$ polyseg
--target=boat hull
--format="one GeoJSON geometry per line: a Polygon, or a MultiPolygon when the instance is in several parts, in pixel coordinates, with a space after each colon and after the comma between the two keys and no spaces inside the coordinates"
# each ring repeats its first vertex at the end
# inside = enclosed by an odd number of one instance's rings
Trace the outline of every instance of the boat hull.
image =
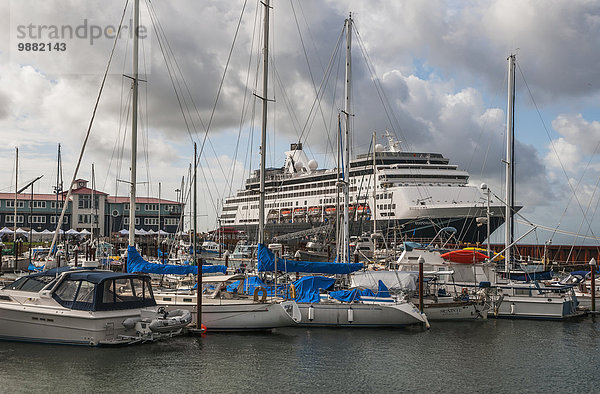
{"type": "MultiPolygon", "coordinates": [[[[293,310],[293,302],[283,303],[262,303],[250,301],[244,302],[237,300],[224,300],[220,303],[214,303],[215,300],[210,300],[212,303],[203,303],[201,324],[205,326],[208,331],[262,331],[269,330],[280,327],[292,326],[296,324],[295,320],[300,318],[299,312],[293,310]]],[[[197,309],[194,296],[192,303],[182,303],[174,304],[161,301],[161,296],[156,296],[158,305],[164,307],[168,310],[175,309],[188,309],[192,314],[192,324],[196,323],[197,309]]]]}
{"type": "Polygon", "coordinates": [[[414,324],[424,323],[424,317],[411,305],[406,303],[385,305],[377,304],[361,304],[357,303],[349,304],[320,302],[322,303],[298,303],[302,318],[298,326],[309,327],[363,327],[367,328],[380,327],[401,327],[414,324]]]}
{"type": "Polygon", "coordinates": [[[424,305],[424,313],[426,314],[429,321],[446,321],[469,320],[476,320],[485,318],[487,314],[487,308],[484,304],[471,302],[456,302],[454,303],[449,303],[427,304],[424,305]]]}
{"type": "Polygon", "coordinates": [[[571,298],[547,297],[505,296],[497,308],[491,309],[488,313],[489,317],[497,318],[522,319],[562,320],[582,315],[583,313],[577,310],[576,301],[571,298]]]}
{"type": "Polygon", "coordinates": [[[132,338],[136,336],[136,329],[126,329],[122,324],[125,319],[140,317],[139,311],[128,314],[107,312],[95,312],[66,310],[62,311],[52,308],[10,305],[0,305],[0,339],[16,341],[91,346],[103,346],[125,345],[140,342],[132,338]]]}

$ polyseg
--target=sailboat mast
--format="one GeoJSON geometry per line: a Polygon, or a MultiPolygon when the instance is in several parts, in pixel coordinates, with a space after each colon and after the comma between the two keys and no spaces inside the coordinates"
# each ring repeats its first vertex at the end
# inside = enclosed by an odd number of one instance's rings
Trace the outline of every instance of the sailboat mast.
{"type": "Polygon", "coordinates": [[[14,228],[13,246],[15,261],[15,269],[16,271],[17,251],[16,247],[17,235],[17,208],[18,186],[18,147],[16,147],[15,166],[15,184],[14,207],[14,214],[13,218],[14,228]]]}
{"type": "Polygon", "coordinates": [[[139,0],[134,0],[134,10],[133,8],[134,18],[133,53],[133,72],[132,121],[131,154],[130,184],[129,239],[129,246],[135,246],[135,221],[136,199],[137,144],[137,132],[138,110],[138,62],[139,28],[139,0]]]}
{"type": "Polygon", "coordinates": [[[95,204],[95,174],[94,165],[92,162],[91,173],[91,180],[92,186],[91,197],[90,225],[91,229],[90,242],[90,247],[91,249],[94,239],[94,231],[96,226],[94,222],[96,215],[97,211],[97,207],[95,204]]]}
{"type": "Polygon", "coordinates": [[[265,208],[265,179],[266,157],[266,142],[267,120],[267,106],[268,102],[267,98],[268,80],[268,60],[269,26],[269,16],[270,0],[264,0],[263,4],[265,8],[264,24],[263,61],[263,83],[262,98],[263,102],[262,113],[261,143],[260,152],[260,173],[259,218],[258,239],[258,243],[264,243],[265,208]]]}
{"type": "Polygon", "coordinates": [[[505,212],[505,270],[508,274],[511,268],[511,248],[508,246],[512,244],[514,236],[513,223],[514,187],[514,112],[515,90],[515,62],[516,56],[512,53],[508,58],[508,94],[507,117],[506,143],[507,147],[506,156],[506,183],[505,187],[506,193],[505,199],[506,203],[505,212]]]}
{"type": "Polygon", "coordinates": [[[377,175],[376,152],[376,148],[375,150],[376,142],[376,132],[373,132],[372,142],[373,156],[373,205],[372,209],[373,231],[373,249],[375,252],[376,246],[377,222],[376,218],[377,210],[377,175]]]}
{"type": "Polygon", "coordinates": [[[345,77],[346,81],[345,88],[345,105],[344,110],[346,118],[344,142],[344,177],[343,181],[344,211],[343,238],[343,246],[342,257],[344,262],[349,262],[349,217],[348,213],[349,207],[349,179],[350,141],[350,121],[351,99],[351,48],[352,26],[352,18],[351,13],[346,21],[347,27],[347,39],[346,58],[345,77]]]}

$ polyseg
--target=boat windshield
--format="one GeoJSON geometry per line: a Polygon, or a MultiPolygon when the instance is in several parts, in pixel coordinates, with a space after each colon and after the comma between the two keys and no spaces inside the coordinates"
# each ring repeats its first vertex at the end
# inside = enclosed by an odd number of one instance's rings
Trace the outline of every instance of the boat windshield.
{"type": "Polygon", "coordinates": [[[26,276],[18,279],[4,287],[5,290],[17,290],[31,292],[38,292],[57,278],[50,276],[26,276]]]}
{"type": "Polygon", "coordinates": [[[156,305],[152,291],[149,277],[130,275],[119,276],[112,274],[99,273],[89,273],[73,274],[61,282],[53,293],[53,298],[63,306],[70,309],[97,311],[137,309],[156,305]]]}

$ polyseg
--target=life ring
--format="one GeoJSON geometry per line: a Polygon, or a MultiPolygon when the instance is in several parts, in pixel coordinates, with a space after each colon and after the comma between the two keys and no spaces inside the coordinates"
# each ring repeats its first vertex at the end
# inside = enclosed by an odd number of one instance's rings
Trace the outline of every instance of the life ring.
{"type": "Polygon", "coordinates": [[[289,290],[290,294],[290,298],[295,299],[297,296],[296,289],[294,285],[292,284],[290,284],[289,290]]]}
{"type": "Polygon", "coordinates": [[[262,295],[260,301],[261,303],[265,303],[266,301],[267,296],[267,292],[265,288],[261,286],[256,288],[255,289],[253,295],[254,302],[258,302],[259,301],[258,296],[259,292],[262,292],[262,295]]]}

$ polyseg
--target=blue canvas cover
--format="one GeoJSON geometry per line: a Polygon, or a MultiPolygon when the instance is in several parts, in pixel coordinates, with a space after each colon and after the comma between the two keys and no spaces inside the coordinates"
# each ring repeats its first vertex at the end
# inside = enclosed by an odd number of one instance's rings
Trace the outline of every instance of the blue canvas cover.
{"type": "MultiPolygon", "coordinates": [[[[348,274],[359,270],[363,268],[363,263],[342,263],[320,262],[313,262],[277,259],[277,270],[285,272],[322,273],[320,274],[348,274]]],[[[259,272],[275,271],[275,255],[264,245],[259,243],[257,256],[258,262],[257,268],[259,272]]]]}
{"type": "Polygon", "coordinates": [[[28,266],[28,271],[32,271],[36,272],[39,271],[43,271],[45,266],[45,265],[38,267],[34,265],[30,262],[28,266]]]}
{"type": "MultiPolygon", "coordinates": [[[[159,274],[173,274],[178,275],[197,274],[197,267],[192,265],[175,265],[148,263],[133,246],[128,246],[127,267],[127,271],[131,273],[135,272],[159,274]]],[[[226,266],[222,265],[202,265],[202,273],[226,273],[226,266]]]]}
{"type": "Polygon", "coordinates": [[[169,252],[163,252],[160,247],[157,250],[158,254],[158,257],[167,257],[169,256],[169,252]]]}
{"type": "Polygon", "coordinates": [[[382,280],[379,280],[378,283],[378,288],[377,297],[391,297],[388,287],[384,284],[382,280]]]}
{"type": "MultiPolygon", "coordinates": [[[[246,294],[253,294],[255,289],[259,287],[264,287],[267,291],[268,295],[270,295],[269,292],[272,292],[272,287],[265,284],[259,277],[252,276],[244,279],[243,292],[246,294]]],[[[228,285],[226,289],[227,292],[236,292],[238,288],[241,281],[238,280],[228,285]]]]}
{"type": "Polygon", "coordinates": [[[513,272],[508,274],[510,279],[512,280],[526,282],[544,280],[548,280],[552,279],[553,275],[553,271],[541,271],[543,272],[521,273],[517,273],[513,272]]]}
{"type": "Polygon", "coordinates": [[[320,299],[319,297],[320,289],[328,290],[335,284],[335,279],[319,276],[306,276],[292,283],[296,290],[296,296],[295,301],[305,303],[318,303],[320,299]]]}
{"type": "Polygon", "coordinates": [[[360,301],[362,296],[375,297],[375,294],[369,289],[360,289],[356,288],[351,290],[343,290],[330,292],[329,295],[334,298],[338,300],[343,302],[347,302],[360,301]]]}

